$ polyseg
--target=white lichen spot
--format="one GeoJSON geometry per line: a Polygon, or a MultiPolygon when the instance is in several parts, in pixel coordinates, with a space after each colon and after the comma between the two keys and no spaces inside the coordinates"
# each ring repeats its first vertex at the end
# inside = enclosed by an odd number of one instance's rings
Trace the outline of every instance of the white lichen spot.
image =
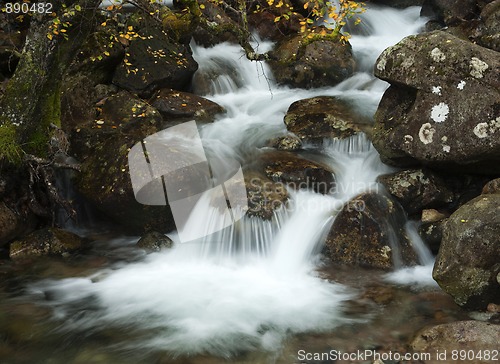
{"type": "Polygon", "coordinates": [[[443,145],[443,146],[442,150],[447,153],[449,153],[451,148],[450,147],[449,145],[443,145]]]}
{"type": "Polygon", "coordinates": [[[432,110],[431,111],[431,119],[436,122],[440,123],[445,121],[449,113],[449,108],[447,104],[443,103],[439,103],[438,105],[433,106],[432,110]]]}
{"type": "Polygon", "coordinates": [[[432,93],[434,94],[441,95],[441,88],[442,90],[441,86],[433,86],[432,89],[432,93]]]}
{"type": "Polygon", "coordinates": [[[476,78],[483,78],[483,74],[485,70],[489,68],[488,64],[484,62],[478,58],[474,57],[473,56],[470,62],[470,75],[476,78]]]}
{"type": "Polygon", "coordinates": [[[447,142],[448,138],[447,136],[443,136],[441,139],[442,142],[447,142]]]}
{"type": "Polygon", "coordinates": [[[445,54],[438,48],[436,46],[430,53],[431,58],[436,62],[440,62],[445,60],[446,58],[445,54]]]}
{"type": "Polygon", "coordinates": [[[376,66],[379,71],[385,71],[386,61],[387,63],[387,61],[385,57],[382,57],[379,61],[376,66]]]}
{"type": "Polygon", "coordinates": [[[462,90],[463,90],[466,84],[466,82],[462,80],[458,83],[457,88],[457,89],[462,90]]]}
{"type": "Polygon", "coordinates": [[[404,138],[404,143],[406,144],[410,144],[413,140],[413,136],[409,135],[405,135],[404,138]]]}
{"type": "Polygon", "coordinates": [[[392,249],[388,246],[383,246],[381,249],[381,255],[386,259],[390,259],[389,253],[391,253],[392,249]]]}
{"type": "Polygon", "coordinates": [[[430,123],[426,123],[421,126],[421,127],[419,131],[419,137],[420,141],[424,144],[427,144],[432,143],[435,130],[430,123]]]}
{"type": "Polygon", "coordinates": [[[500,117],[495,118],[497,119],[493,119],[488,122],[483,122],[478,124],[474,127],[473,131],[476,136],[480,138],[484,138],[488,136],[489,134],[493,134],[500,130],[500,117]]]}
{"type": "Polygon", "coordinates": [[[479,138],[484,138],[488,136],[488,123],[483,122],[476,125],[473,130],[474,134],[479,138]]]}

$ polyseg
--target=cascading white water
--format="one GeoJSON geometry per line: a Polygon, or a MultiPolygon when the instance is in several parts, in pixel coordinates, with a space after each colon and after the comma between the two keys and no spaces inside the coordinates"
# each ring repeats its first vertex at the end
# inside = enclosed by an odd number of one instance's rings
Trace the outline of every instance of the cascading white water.
{"type": "MultiPolygon", "coordinates": [[[[206,241],[181,244],[166,252],[152,254],[141,261],[97,274],[91,277],[40,282],[32,287],[34,292],[49,293],[58,318],[66,320],[64,330],[98,330],[107,327],[128,328],[134,336],[124,346],[166,350],[174,354],[210,353],[215,355],[228,356],[247,349],[276,350],[286,335],[299,332],[329,330],[347,321],[342,312],[342,302],[353,296],[346,287],[321,279],[315,272],[315,257],[323,234],[342,204],[358,193],[374,186],[377,175],[391,170],[381,163],[375,150],[364,136],[356,136],[343,141],[327,140],[319,150],[336,171],[339,189],[334,196],[324,196],[304,191],[293,193],[289,208],[277,211],[273,220],[268,222],[246,217],[230,228],[212,236],[206,241]]],[[[206,96],[226,108],[227,113],[214,123],[203,127],[200,133],[207,149],[218,155],[229,155],[244,162],[270,138],[284,133],[283,117],[290,104],[297,100],[320,95],[337,96],[353,101],[361,113],[372,116],[387,84],[372,77],[368,69],[385,45],[394,44],[404,36],[417,30],[424,22],[418,18],[418,8],[406,10],[371,9],[363,17],[368,27],[352,38],[353,49],[361,65],[360,72],[336,87],[311,90],[299,90],[276,86],[268,79],[271,73],[266,66],[246,61],[237,45],[221,44],[207,50],[193,45],[194,55],[200,65],[200,73],[208,73],[212,81],[205,84],[206,96]]],[[[264,48],[272,45],[262,42],[264,48]]],[[[199,82],[205,78],[197,76],[199,82]]]]}

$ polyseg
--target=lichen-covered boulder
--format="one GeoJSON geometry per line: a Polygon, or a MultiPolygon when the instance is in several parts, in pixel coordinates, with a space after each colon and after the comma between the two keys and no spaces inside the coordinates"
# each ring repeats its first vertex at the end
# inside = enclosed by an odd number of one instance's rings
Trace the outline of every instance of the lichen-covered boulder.
{"type": "Polygon", "coordinates": [[[22,238],[11,243],[9,253],[10,258],[15,260],[52,255],[63,255],[83,248],[84,244],[84,240],[78,236],[70,232],[56,228],[44,228],[46,229],[37,230],[22,238]]]}
{"type": "Polygon", "coordinates": [[[260,158],[260,163],[262,163],[262,169],[267,177],[276,182],[281,182],[295,189],[309,189],[319,193],[326,194],[335,192],[335,180],[334,171],[329,167],[323,164],[309,160],[289,152],[279,151],[281,152],[272,152],[263,154],[260,158]]]}
{"type": "Polygon", "coordinates": [[[326,239],[326,244],[330,259],[334,262],[351,265],[371,267],[383,269],[389,269],[403,265],[411,265],[416,263],[416,256],[411,244],[404,232],[405,217],[402,207],[394,200],[388,196],[372,192],[368,192],[358,196],[345,205],[336,217],[326,239]]]}
{"type": "MultiPolygon", "coordinates": [[[[492,363],[494,352],[498,347],[500,340],[500,325],[479,321],[470,321],[458,321],[425,328],[419,331],[410,344],[410,348],[414,352],[432,353],[434,355],[438,353],[446,353],[446,362],[461,362],[460,358],[465,358],[464,362],[479,363],[492,363]],[[452,357],[454,350],[457,355],[456,357],[452,357]],[[484,355],[488,352],[489,357],[484,355]]],[[[437,363],[439,358],[434,356],[437,363]]]]}
{"type": "Polygon", "coordinates": [[[380,176],[377,181],[383,184],[391,195],[394,196],[410,215],[418,213],[425,208],[429,208],[440,207],[453,201],[453,194],[442,179],[432,171],[419,169],[411,169],[394,173],[394,174],[380,176]]]}
{"type": "Polygon", "coordinates": [[[142,30],[137,33],[141,36],[130,41],[130,44],[126,50],[126,56],[117,68],[114,74],[112,82],[119,87],[126,90],[139,93],[144,96],[150,96],[152,92],[161,88],[172,88],[180,90],[187,90],[190,84],[193,75],[198,67],[192,56],[189,46],[171,41],[166,32],[150,27],[142,30]]]}
{"type": "Polygon", "coordinates": [[[145,250],[148,252],[157,252],[166,249],[173,248],[173,241],[167,236],[163,234],[156,231],[150,231],[140,238],[136,245],[137,247],[145,250]]]}
{"type": "Polygon", "coordinates": [[[500,80],[499,76],[500,60],[497,52],[478,46],[441,31],[406,37],[399,43],[385,50],[377,61],[375,69],[376,76],[392,84],[385,93],[376,112],[373,133],[373,143],[385,162],[399,166],[409,166],[419,163],[444,169],[489,174],[497,174],[500,170],[500,80]]]}
{"type": "Polygon", "coordinates": [[[349,77],[354,73],[355,63],[352,53],[351,47],[349,43],[343,43],[338,40],[322,39],[310,41],[306,39],[301,35],[288,37],[277,44],[275,48],[271,53],[271,60],[269,64],[273,72],[273,76],[278,83],[300,88],[308,88],[328,86],[333,86],[341,82],[349,77]]]}
{"type": "Polygon", "coordinates": [[[500,284],[497,279],[500,269],[500,194],[489,194],[480,196],[470,201],[461,207],[450,216],[444,228],[442,241],[436,260],[433,273],[434,278],[443,290],[452,296],[457,304],[474,309],[485,309],[488,304],[500,302],[500,284]]]}
{"type": "Polygon", "coordinates": [[[189,93],[177,91],[170,89],[162,89],[155,93],[149,101],[150,104],[159,111],[165,122],[169,122],[183,120],[194,120],[202,122],[206,122],[213,121],[216,114],[222,113],[224,112],[224,108],[216,103],[202,97],[189,93]]]}
{"type": "Polygon", "coordinates": [[[370,133],[371,127],[371,122],[364,117],[356,113],[348,101],[335,97],[321,96],[297,101],[291,104],[284,118],[284,122],[288,130],[298,136],[300,139],[315,142],[320,142],[325,138],[336,138],[343,139],[362,132],[370,133]]]}

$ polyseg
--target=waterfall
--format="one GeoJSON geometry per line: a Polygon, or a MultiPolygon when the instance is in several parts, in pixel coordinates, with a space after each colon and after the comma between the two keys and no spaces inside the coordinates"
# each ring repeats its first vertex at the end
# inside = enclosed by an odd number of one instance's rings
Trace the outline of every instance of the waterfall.
{"type": "MultiPolygon", "coordinates": [[[[60,329],[70,331],[89,330],[93,332],[114,326],[127,332],[124,347],[167,351],[175,355],[190,355],[205,353],[227,357],[245,350],[276,350],[288,335],[301,332],[330,330],[349,321],[343,311],[344,302],[354,296],[348,287],[321,278],[316,271],[318,251],[325,233],[343,204],[358,193],[376,187],[376,176],[393,170],[381,163],[376,151],[363,134],[343,140],[325,140],[322,146],[304,146],[322,154],[326,162],[336,170],[339,189],[334,195],[321,195],[305,191],[290,192],[291,199],[289,205],[277,211],[269,222],[246,216],[232,226],[200,241],[176,244],[171,250],[149,255],[142,260],[113,268],[90,277],[41,281],[31,287],[34,294],[51,297],[47,303],[66,324],[60,329]]],[[[247,62],[238,46],[224,43],[207,50],[192,44],[194,56],[200,65],[194,87],[195,91],[223,106],[227,112],[212,124],[204,125],[200,131],[204,147],[218,156],[230,156],[246,164],[272,137],[285,133],[283,117],[291,102],[315,96],[336,96],[352,101],[361,113],[372,116],[388,84],[374,78],[371,72],[375,58],[385,47],[418,30],[425,22],[418,17],[419,8],[400,10],[373,8],[363,15],[363,25],[351,41],[360,66],[357,74],[335,87],[309,90],[300,90],[274,85],[270,80],[270,71],[265,64],[247,62]]],[[[260,41],[260,49],[268,49],[273,44],[260,41]]]]}

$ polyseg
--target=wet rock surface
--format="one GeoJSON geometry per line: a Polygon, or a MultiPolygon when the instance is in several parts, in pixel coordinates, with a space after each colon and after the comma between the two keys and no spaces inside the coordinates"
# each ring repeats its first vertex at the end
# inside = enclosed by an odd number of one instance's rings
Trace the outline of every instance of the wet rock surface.
{"type": "Polygon", "coordinates": [[[336,97],[321,96],[297,101],[291,104],[284,118],[284,122],[288,130],[296,135],[302,140],[320,142],[325,138],[336,138],[343,139],[362,132],[369,132],[371,128],[370,121],[354,112],[353,107],[346,101],[336,97]]]}
{"type": "Polygon", "coordinates": [[[434,268],[433,276],[443,290],[451,295],[459,305],[469,308],[484,310],[489,302],[500,302],[500,285],[496,279],[500,271],[499,256],[500,248],[500,194],[489,194],[480,196],[468,202],[452,214],[444,226],[443,237],[434,268]]]}
{"type": "Polygon", "coordinates": [[[386,269],[390,269],[403,263],[408,266],[416,263],[416,257],[410,242],[403,231],[405,222],[403,209],[397,202],[388,196],[372,192],[361,194],[345,205],[336,217],[326,239],[326,244],[329,257],[333,262],[357,266],[362,266],[386,269]]]}
{"type": "Polygon", "coordinates": [[[140,238],[136,245],[136,246],[149,252],[157,252],[165,249],[169,249],[173,247],[173,241],[168,237],[161,233],[155,231],[151,231],[146,234],[140,238]]]}
{"type": "Polygon", "coordinates": [[[324,194],[335,192],[335,180],[334,171],[326,165],[306,159],[298,155],[288,152],[272,152],[263,154],[260,158],[263,170],[266,176],[275,182],[281,182],[295,189],[309,189],[324,194]]]}

